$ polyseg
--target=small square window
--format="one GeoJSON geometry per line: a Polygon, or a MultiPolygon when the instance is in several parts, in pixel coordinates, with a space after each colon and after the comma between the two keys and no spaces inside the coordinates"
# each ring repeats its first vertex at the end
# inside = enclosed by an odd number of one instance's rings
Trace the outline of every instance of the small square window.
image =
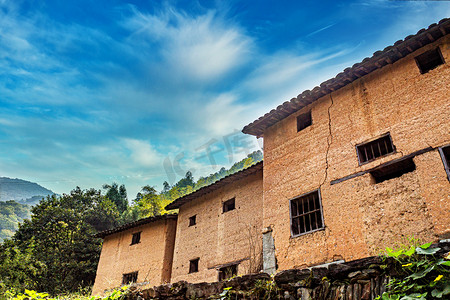
{"type": "Polygon", "coordinates": [[[142,232],[136,232],[138,233],[134,233],[132,236],[132,238],[131,245],[132,245],[140,243],[141,233],[142,232]]]}
{"type": "Polygon", "coordinates": [[[294,199],[290,200],[291,226],[291,233],[293,237],[318,230],[324,228],[323,216],[322,211],[321,200],[319,190],[317,190],[310,193],[306,194],[294,199]]]}
{"type": "Polygon", "coordinates": [[[123,275],[122,285],[123,284],[125,285],[137,282],[138,275],[138,271],[130,273],[124,274],[123,275]]]}
{"type": "Polygon", "coordinates": [[[196,215],[189,217],[189,226],[193,226],[196,225],[196,215]]]}
{"type": "Polygon", "coordinates": [[[234,264],[226,267],[223,267],[219,269],[218,280],[221,281],[229,279],[235,276],[237,276],[238,270],[238,264],[234,264]]]}
{"type": "Polygon", "coordinates": [[[444,64],[444,60],[439,48],[438,46],[438,48],[425,52],[422,54],[416,57],[415,58],[417,64],[421,73],[422,74],[426,73],[440,65],[444,64]]]}
{"type": "Polygon", "coordinates": [[[447,174],[448,179],[450,182],[450,145],[449,145],[439,148],[439,150],[444,166],[445,170],[447,174]]]}
{"type": "Polygon", "coordinates": [[[309,112],[302,114],[297,117],[297,132],[298,132],[313,124],[312,123],[311,111],[307,111],[309,112]]]}
{"type": "Polygon", "coordinates": [[[369,173],[374,177],[376,183],[380,183],[384,181],[399,177],[407,173],[415,171],[416,167],[414,162],[412,158],[407,158],[409,159],[404,159],[378,167],[374,170],[369,173]]]}
{"type": "Polygon", "coordinates": [[[358,159],[360,165],[370,162],[376,159],[395,152],[395,148],[392,142],[389,132],[381,137],[372,141],[360,144],[356,146],[358,159]]]}
{"type": "Polygon", "coordinates": [[[197,259],[190,260],[189,267],[189,273],[193,273],[198,272],[199,268],[198,269],[199,263],[199,258],[195,258],[197,259]]]}
{"type": "Polygon", "coordinates": [[[235,198],[233,198],[224,202],[223,203],[223,213],[230,211],[235,209],[235,198]]]}

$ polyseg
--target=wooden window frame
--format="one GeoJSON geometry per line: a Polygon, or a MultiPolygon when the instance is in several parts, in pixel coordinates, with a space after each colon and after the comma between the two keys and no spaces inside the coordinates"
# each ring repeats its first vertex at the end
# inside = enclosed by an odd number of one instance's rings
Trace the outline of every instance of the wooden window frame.
{"type": "Polygon", "coordinates": [[[438,148],[440,154],[444,167],[445,170],[447,174],[447,178],[450,182],[450,160],[445,156],[444,149],[450,149],[450,144],[438,148]]]}
{"type": "Polygon", "coordinates": [[[321,196],[320,189],[316,189],[316,190],[311,191],[298,196],[291,199],[289,199],[289,208],[290,224],[290,228],[291,238],[295,238],[303,235],[308,234],[315,232],[320,231],[325,229],[325,226],[323,212],[322,201],[321,196]],[[313,230],[308,231],[297,234],[294,234],[293,229],[293,219],[296,218],[312,214],[318,211],[319,211],[320,213],[321,222],[322,226],[313,230]],[[317,193],[319,202],[319,208],[302,214],[294,217],[292,214],[292,205],[293,201],[297,201],[310,195],[314,193],[317,193]]]}
{"type": "MultiPolygon", "coordinates": [[[[382,135],[364,142],[360,143],[355,146],[359,165],[363,165],[367,164],[376,160],[396,153],[396,148],[393,142],[389,131],[388,133],[382,134],[382,135]],[[382,155],[375,157],[375,155],[372,149],[372,153],[374,156],[373,158],[363,161],[361,156],[360,149],[361,147],[365,147],[374,142],[378,140],[384,139],[388,136],[392,150],[392,151],[382,155]]],[[[385,144],[386,148],[387,151],[389,149],[388,148],[387,144],[385,144]]],[[[366,152],[366,158],[367,156],[367,150],[366,152]]],[[[380,150],[379,148],[380,152],[381,154],[381,148],[380,150]]]]}
{"type": "Polygon", "coordinates": [[[139,244],[141,240],[141,233],[142,231],[138,232],[136,232],[132,234],[132,240],[130,246],[133,245],[139,244]],[[137,238],[135,238],[136,236],[137,238]],[[137,239],[137,241],[135,240],[137,239]]]}

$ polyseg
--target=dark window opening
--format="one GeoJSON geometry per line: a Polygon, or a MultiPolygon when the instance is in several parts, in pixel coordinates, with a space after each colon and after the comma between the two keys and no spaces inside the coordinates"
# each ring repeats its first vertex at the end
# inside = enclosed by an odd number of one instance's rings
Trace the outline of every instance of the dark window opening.
{"type": "Polygon", "coordinates": [[[324,228],[324,224],[323,219],[321,202],[319,190],[312,192],[295,199],[290,200],[291,222],[291,228],[292,236],[296,236],[324,228]]]}
{"type": "Polygon", "coordinates": [[[448,179],[450,182],[450,145],[447,146],[439,148],[439,153],[440,151],[441,156],[448,179]]]}
{"type": "Polygon", "coordinates": [[[426,73],[440,65],[444,64],[444,60],[439,48],[438,46],[438,48],[431,50],[428,51],[416,57],[415,59],[421,73],[422,74],[426,73]]]}
{"type": "Polygon", "coordinates": [[[198,272],[198,270],[199,258],[195,258],[197,259],[190,260],[189,269],[189,273],[193,273],[198,272]]]}
{"type": "Polygon", "coordinates": [[[405,159],[391,164],[385,165],[370,172],[374,179],[376,183],[380,183],[384,181],[399,177],[405,174],[416,170],[415,164],[412,158],[408,158],[410,159],[405,159]]]}
{"type": "Polygon", "coordinates": [[[312,125],[312,121],[311,112],[310,110],[309,112],[302,114],[297,117],[297,132],[301,131],[302,130],[311,125],[312,125]]]}
{"type": "Polygon", "coordinates": [[[395,148],[393,144],[389,132],[383,136],[375,140],[365,143],[356,146],[359,163],[362,164],[370,162],[378,158],[386,155],[395,152],[395,148]]]}
{"type": "Polygon", "coordinates": [[[232,265],[225,267],[223,267],[219,269],[218,280],[221,281],[229,279],[235,276],[237,276],[238,266],[238,264],[234,264],[236,265],[232,265]]]}
{"type": "Polygon", "coordinates": [[[196,225],[196,215],[189,217],[189,226],[193,226],[196,225]]]}
{"type": "Polygon", "coordinates": [[[223,213],[230,211],[235,209],[235,198],[231,198],[233,199],[228,200],[223,203],[223,213]]]}
{"type": "Polygon", "coordinates": [[[137,244],[140,243],[141,233],[142,232],[136,232],[138,233],[134,233],[132,236],[132,240],[131,245],[137,244]]]}
{"type": "Polygon", "coordinates": [[[122,285],[123,283],[124,285],[133,283],[137,282],[138,275],[138,271],[130,273],[124,274],[123,275],[122,285]]]}

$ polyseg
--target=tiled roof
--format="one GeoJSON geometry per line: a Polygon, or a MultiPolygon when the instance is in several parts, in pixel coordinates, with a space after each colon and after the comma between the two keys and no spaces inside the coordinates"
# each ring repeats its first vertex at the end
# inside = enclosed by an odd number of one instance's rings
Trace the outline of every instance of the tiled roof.
{"type": "Polygon", "coordinates": [[[242,131],[244,133],[262,137],[265,129],[271,126],[295,112],[312,103],[324,96],[384,66],[395,62],[422,47],[433,42],[450,33],[450,19],[446,18],[441,20],[438,24],[432,24],[426,29],[421,29],[415,35],[411,35],[402,40],[395,42],[394,45],[386,47],[384,50],[375,52],[372,57],[368,57],[341,72],[335,77],[324,82],[317,86],[312,90],[307,90],[303,92],[295,98],[285,102],[258,119],[244,127],[242,131]]]}
{"type": "Polygon", "coordinates": [[[247,168],[227,176],[207,186],[200,188],[200,189],[179,198],[165,207],[166,210],[176,209],[189,202],[195,199],[218,189],[230,183],[240,179],[248,176],[258,171],[263,169],[263,160],[247,168]]]}
{"type": "Polygon", "coordinates": [[[95,237],[98,237],[103,238],[109,235],[119,232],[123,231],[142,225],[162,220],[173,219],[177,219],[177,214],[168,214],[164,215],[145,218],[132,222],[116,227],[112,229],[103,231],[96,234],[95,237]]]}

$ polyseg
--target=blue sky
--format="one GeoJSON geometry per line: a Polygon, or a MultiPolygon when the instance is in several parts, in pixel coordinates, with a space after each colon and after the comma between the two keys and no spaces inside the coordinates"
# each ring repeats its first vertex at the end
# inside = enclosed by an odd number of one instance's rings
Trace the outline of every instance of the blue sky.
{"type": "Polygon", "coordinates": [[[163,180],[173,183],[189,169],[195,178],[215,172],[222,166],[227,167],[261,147],[261,140],[239,133],[242,127],[282,103],[334,76],[345,68],[411,34],[450,15],[450,1],[388,1],[376,0],[354,1],[105,1],[40,1],[0,0],[0,176],[19,178],[36,182],[58,193],[67,193],[76,186],[100,188],[102,184],[114,182],[126,184],[130,200],[146,183],[161,189],[163,180]]]}

